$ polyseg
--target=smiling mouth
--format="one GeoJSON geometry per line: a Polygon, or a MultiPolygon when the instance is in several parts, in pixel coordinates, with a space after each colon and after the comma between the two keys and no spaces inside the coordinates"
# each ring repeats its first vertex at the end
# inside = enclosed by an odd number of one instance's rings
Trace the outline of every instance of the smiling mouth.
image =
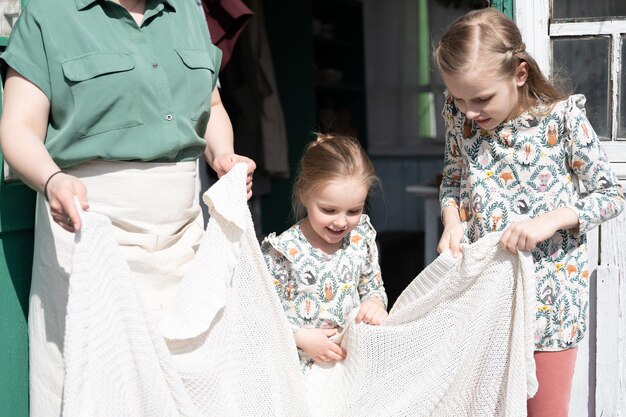
{"type": "Polygon", "coordinates": [[[326,229],[332,234],[341,234],[345,232],[347,230],[345,229],[335,230],[327,227],[326,229]]]}

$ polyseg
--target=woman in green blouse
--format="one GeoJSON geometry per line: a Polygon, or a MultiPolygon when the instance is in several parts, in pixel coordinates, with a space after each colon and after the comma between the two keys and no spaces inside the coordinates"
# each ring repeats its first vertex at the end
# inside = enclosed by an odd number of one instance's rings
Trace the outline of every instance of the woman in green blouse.
{"type": "Polygon", "coordinates": [[[232,128],[215,86],[222,53],[211,44],[204,16],[193,0],[31,0],[14,27],[8,46],[0,58],[5,83],[3,116],[0,122],[0,139],[4,156],[12,171],[38,192],[34,265],[29,310],[31,417],[60,416],[63,380],[63,339],[73,234],[82,227],[75,197],[81,207],[110,216],[115,230],[115,236],[132,271],[144,304],[155,320],[166,310],[202,236],[202,218],[196,195],[196,161],[201,154],[220,176],[242,161],[249,165],[249,194],[254,162],[233,152],[232,128]]]}

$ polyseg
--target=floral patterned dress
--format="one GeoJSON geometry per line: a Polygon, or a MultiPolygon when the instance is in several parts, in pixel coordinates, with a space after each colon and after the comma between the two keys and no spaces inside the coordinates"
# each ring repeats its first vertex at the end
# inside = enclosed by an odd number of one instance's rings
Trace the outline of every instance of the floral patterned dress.
{"type": "Polygon", "coordinates": [[[588,311],[588,287],[589,273],[585,232],[620,213],[624,205],[623,193],[584,111],[585,98],[581,95],[573,95],[566,100],[557,103],[546,116],[535,116],[528,111],[490,131],[482,130],[458,109],[451,98],[447,97],[443,115],[447,126],[443,178],[440,191],[441,208],[453,206],[458,208],[468,242],[473,242],[490,232],[503,230],[516,221],[534,217],[561,207],[571,208],[579,218],[579,230],[560,230],[551,238],[539,243],[532,253],[536,270],[536,328],[535,341],[537,350],[562,350],[574,347],[584,336],[588,311]]]}
{"type": "MultiPolygon", "coordinates": [[[[341,329],[345,327],[351,311],[359,306],[361,302],[376,296],[387,306],[387,298],[381,277],[378,261],[378,253],[375,241],[376,233],[367,215],[362,214],[358,225],[343,239],[341,248],[332,254],[328,254],[312,246],[304,236],[299,222],[278,236],[273,232],[262,243],[261,248],[270,273],[274,278],[274,284],[294,333],[301,328],[318,328],[341,329]]],[[[309,366],[314,362],[299,349],[300,358],[304,368],[309,366]]]]}

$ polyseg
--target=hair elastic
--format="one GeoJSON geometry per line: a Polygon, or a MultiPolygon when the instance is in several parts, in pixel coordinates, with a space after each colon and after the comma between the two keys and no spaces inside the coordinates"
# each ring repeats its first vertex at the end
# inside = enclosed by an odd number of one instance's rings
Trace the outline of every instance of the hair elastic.
{"type": "Polygon", "coordinates": [[[62,170],[58,170],[50,175],[46,181],[43,190],[43,194],[47,202],[48,201],[49,201],[47,194],[47,188],[51,179],[58,174],[63,173],[65,173],[66,172],[62,170]]]}

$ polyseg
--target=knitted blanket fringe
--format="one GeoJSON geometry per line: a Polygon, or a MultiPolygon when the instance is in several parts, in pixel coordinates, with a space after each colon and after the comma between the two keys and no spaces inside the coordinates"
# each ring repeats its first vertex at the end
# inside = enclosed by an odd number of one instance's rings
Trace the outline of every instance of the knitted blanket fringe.
{"type": "Polygon", "coordinates": [[[342,341],[349,357],[336,365],[311,396],[309,381],[302,375],[293,337],[260,251],[245,196],[246,165],[238,165],[206,192],[204,198],[212,214],[204,238],[187,275],[181,283],[176,303],[158,324],[145,311],[131,277],[131,272],[114,240],[109,219],[96,213],[82,212],[83,229],[77,234],[69,292],[64,349],[66,369],[63,402],[63,417],[228,417],[253,416],[304,417],[313,415],[332,416],[526,416],[526,399],[538,389],[534,366],[533,265],[528,253],[512,254],[498,247],[498,234],[491,234],[472,245],[464,245],[464,256],[455,259],[445,252],[423,271],[398,298],[384,326],[348,325],[342,341]],[[306,399],[312,397],[320,399],[314,407],[306,399]]]}

